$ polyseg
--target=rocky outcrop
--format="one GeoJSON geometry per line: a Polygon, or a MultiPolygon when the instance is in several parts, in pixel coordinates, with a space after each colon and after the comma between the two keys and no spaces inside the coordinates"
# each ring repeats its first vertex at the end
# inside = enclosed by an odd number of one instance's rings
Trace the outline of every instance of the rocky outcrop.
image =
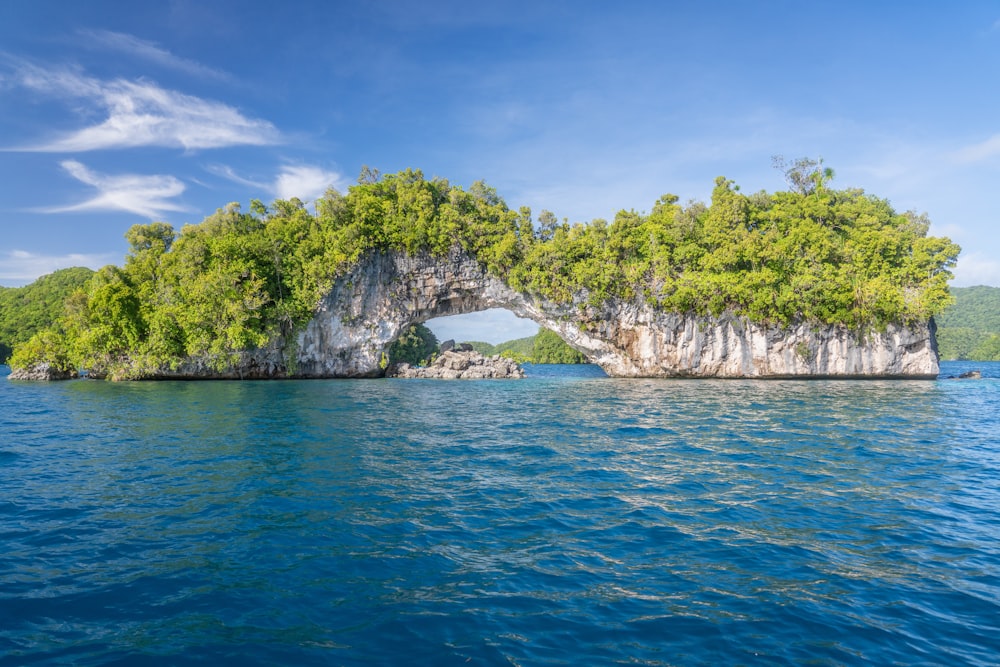
{"type": "Polygon", "coordinates": [[[295,353],[294,373],[301,377],[368,377],[382,375],[383,355],[394,340],[412,324],[442,316],[468,313],[496,307],[509,308],[519,315],[527,312],[518,305],[525,299],[497,278],[490,275],[473,259],[457,248],[444,257],[434,257],[425,254],[414,256],[398,253],[374,253],[337,281],[321,302],[315,316],[298,337],[295,353]]]}
{"type": "Polygon", "coordinates": [[[728,312],[714,317],[662,312],[641,301],[612,301],[595,308],[583,292],[571,303],[557,303],[512,289],[457,247],[444,257],[374,252],[337,281],[322,300],[312,320],[291,341],[277,340],[265,350],[246,352],[227,370],[219,371],[212,365],[192,359],[154,376],[163,378],[374,377],[385,375],[388,348],[410,325],[440,317],[502,307],[551,329],[613,377],[718,377],[722,378],[855,377],[934,378],[939,373],[933,322],[915,325],[890,325],[883,331],[854,331],[841,326],[801,323],[782,327],[756,323],[728,312]]]}
{"type": "Polygon", "coordinates": [[[498,356],[486,357],[478,352],[451,349],[443,352],[427,367],[416,367],[404,362],[390,367],[386,373],[387,377],[451,379],[473,379],[524,378],[523,369],[513,360],[498,356]]]}
{"type": "Polygon", "coordinates": [[[49,363],[45,362],[25,368],[14,368],[8,376],[8,380],[47,381],[75,379],[78,375],[76,371],[70,371],[59,369],[49,363]]]}
{"type": "Polygon", "coordinates": [[[581,350],[602,367],[608,375],[624,377],[719,377],[724,378],[841,377],[935,378],[939,371],[933,324],[914,326],[889,325],[884,331],[857,332],[841,326],[806,324],[780,327],[754,323],[730,313],[711,318],[657,311],[645,305],[627,304],[609,307],[600,317],[578,321],[587,331],[575,331],[572,325],[556,329],[571,345],[581,350]]]}
{"type": "Polygon", "coordinates": [[[246,351],[239,354],[236,359],[221,363],[216,359],[197,357],[183,359],[175,367],[159,369],[148,375],[148,379],[165,380],[188,380],[209,379],[236,380],[269,379],[295,377],[294,373],[289,373],[286,358],[288,351],[283,340],[279,340],[264,348],[246,351]]]}
{"type": "Polygon", "coordinates": [[[445,258],[391,254],[375,254],[338,281],[298,340],[296,371],[303,376],[377,376],[383,351],[408,325],[437,317],[502,307],[551,329],[613,377],[885,377],[932,378],[939,372],[933,323],[912,326],[890,325],[883,331],[858,332],[839,326],[802,323],[786,327],[767,326],[727,313],[712,318],[662,312],[643,302],[610,302],[598,307],[587,305],[587,294],[579,294],[573,303],[558,304],[514,290],[487,272],[474,259],[455,249],[445,258]]]}

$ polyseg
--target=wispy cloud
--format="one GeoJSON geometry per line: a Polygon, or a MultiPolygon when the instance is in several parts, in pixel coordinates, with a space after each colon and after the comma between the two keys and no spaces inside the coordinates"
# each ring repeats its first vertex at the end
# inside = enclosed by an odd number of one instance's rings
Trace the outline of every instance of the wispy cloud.
{"type": "Polygon", "coordinates": [[[1000,134],[995,134],[984,141],[964,147],[954,153],[954,158],[961,163],[971,163],[980,162],[1000,155],[1000,134]]]}
{"type": "Polygon", "coordinates": [[[170,200],[182,194],[186,186],[175,177],[167,175],[109,175],[95,172],[76,160],[65,160],[60,165],[72,176],[83,183],[93,187],[98,191],[97,195],[83,202],[67,206],[46,208],[41,210],[50,213],[74,212],[100,210],[125,211],[152,219],[160,217],[163,212],[172,211],[180,212],[191,210],[170,200]]]}
{"type": "Polygon", "coordinates": [[[0,254],[0,281],[10,286],[15,286],[29,283],[42,276],[59,269],[80,266],[96,269],[113,262],[118,258],[111,254],[93,254],[43,255],[21,250],[8,251],[0,254]]]}
{"type": "Polygon", "coordinates": [[[336,187],[342,184],[343,178],[340,174],[317,167],[302,165],[297,166],[285,165],[277,176],[274,185],[275,196],[280,199],[289,199],[295,196],[306,201],[313,200],[323,195],[329,186],[336,187]]]}
{"type": "Polygon", "coordinates": [[[161,47],[154,42],[144,40],[132,35],[105,30],[80,29],[77,33],[84,38],[88,46],[94,46],[123,53],[152,62],[162,67],[190,74],[197,77],[218,80],[226,80],[230,78],[226,73],[206,66],[193,60],[178,56],[161,47]]]}
{"type": "Polygon", "coordinates": [[[48,69],[21,62],[17,70],[17,79],[21,86],[45,94],[88,101],[107,115],[103,122],[46,142],[7,150],[35,152],[78,152],[105,149],[147,146],[175,147],[192,150],[239,145],[268,145],[280,142],[280,134],[271,122],[247,117],[231,106],[162,88],[149,81],[98,80],[71,69],[48,69]]]}
{"type": "Polygon", "coordinates": [[[322,196],[329,187],[344,189],[345,179],[340,173],[309,165],[284,165],[271,183],[249,179],[240,175],[230,167],[225,165],[212,165],[207,168],[210,172],[233,182],[248,186],[269,194],[277,199],[289,199],[296,197],[304,201],[314,200],[322,196]]]}

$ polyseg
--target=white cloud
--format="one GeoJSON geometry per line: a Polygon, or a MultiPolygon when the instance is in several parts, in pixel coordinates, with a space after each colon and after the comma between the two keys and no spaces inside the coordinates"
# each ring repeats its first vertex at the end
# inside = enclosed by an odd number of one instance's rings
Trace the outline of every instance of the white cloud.
{"type": "Polygon", "coordinates": [[[42,144],[14,149],[35,152],[77,152],[104,149],[146,146],[176,147],[191,150],[240,145],[266,145],[278,143],[281,135],[269,121],[244,117],[237,109],[225,104],[161,88],[152,82],[122,80],[102,81],[68,69],[50,70],[22,63],[17,70],[21,86],[46,94],[88,100],[104,111],[106,117],[104,121],[42,144]]]}
{"type": "Polygon", "coordinates": [[[322,169],[317,167],[300,165],[301,166],[284,166],[279,173],[274,184],[274,192],[276,197],[280,199],[289,199],[293,197],[297,197],[305,201],[313,200],[323,195],[330,186],[336,187],[344,180],[340,174],[322,169]]]}
{"type": "Polygon", "coordinates": [[[957,286],[974,286],[979,285],[1000,286],[1000,262],[997,258],[976,252],[962,253],[953,272],[955,276],[953,283],[957,286]]]}
{"type": "Polygon", "coordinates": [[[71,254],[59,256],[41,255],[21,250],[14,250],[4,253],[0,253],[0,281],[10,286],[17,286],[29,283],[42,276],[59,269],[80,266],[96,269],[113,262],[116,258],[110,254],[71,254]]]}
{"type": "Polygon", "coordinates": [[[959,163],[966,163],[979,162],[1000,155],[1000,134],[996,134],[985,140],[979,143],[964,147],[955,152],[954,157],[959,163]]]}
{"type": "Polygon", "coordinates": [[[81,163],[73,160],[65,160],[60,165],[74,178],[97,189],[99,193],[94,197],[83,202],[68,206],[45,208],[44,212],[54,213],[96,210],[114,210],[130,212],[151,219],[159,217],[162,212],[171,211],[185,211],[190,210],[169,200],[182,194],[185,189],[184,184],[175,177],[167,175],[137,175],[133,174],[115,175],[101,174],[90,169],[81,163]]]}
{"type": "Polygon", "coordinates": [[[210,165],[206,167],[209,172],[222,177],[233,182],[247,186],[262,191],[273,192],[273,185],[265,182],[251,180],[241,176],[233,169],[226,165],[210,165]]]}
{"type": "Polygon", "coordinates": [[[284,165],[271,183],[244,178],[227,165],[213,165],[208,167],[209,171],[231,181],[266,192],[276,199],[289,199],[296,197],[306,202],[314,200],[322,196],[330,186],[339,189],[345,188],[345,179],[340,173],[309,165],[284,165]]]}
{"type": "Polygon", "coordinates": [[[82,29],[77,32],[87,40],[87,44],[104,48],[108,50],[117,51],[147,60],[163,67],[187,73],[198,77],[222,80],[230,78],[227,74],[218,70],[205,66],[195,61],[178,56],[162,48],[154,42],[147,41],[128,34],[120,33],[106,30],[88,30],[82,29]]]}

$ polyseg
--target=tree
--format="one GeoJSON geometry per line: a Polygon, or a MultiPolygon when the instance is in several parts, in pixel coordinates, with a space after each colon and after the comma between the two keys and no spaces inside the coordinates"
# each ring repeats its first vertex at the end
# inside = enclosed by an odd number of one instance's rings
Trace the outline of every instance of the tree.
{"type": "Polygon", "coordinates": [[[834,172],[830,167],[823,168],[823,159],[799,158],[789,164],[782,155],[772,156],[772,165],[783,173],[786,181],[792,190],[801,194],[807,195],[822,187],[834,177],[834,172]]]}
{"type": "Polygon", "coordinates": [[[546,209],[541,211],[539,215],[538,222],[537,238],[542,241],[551,241],[559,223],[555,215],[550,211],[546,209]]]}
{"type": "Polygon", "coordinates": [[[160,254],[169,251],[176,236],[174,229],[171,224],[160,222],[154,222],[144,225],[140,224],[132,226],[126,233],[125,237],[130,246],[129,254],[134,255],[150,251],[154,251],[160,254]]]}

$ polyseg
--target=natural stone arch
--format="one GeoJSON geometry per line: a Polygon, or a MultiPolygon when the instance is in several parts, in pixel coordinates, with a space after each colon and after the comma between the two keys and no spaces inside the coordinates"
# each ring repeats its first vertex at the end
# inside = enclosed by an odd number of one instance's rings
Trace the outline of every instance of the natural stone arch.
{"type": "Polygon", "coordinates": [[[585,293],[572,303],[557,303],[517,291],[486,271],[475,259],[456,247],[444,257],[396,252],[373,252],[335,283],[292,348],[280,350],[284,363],[268,363],[275,373],[303,377],[373,377],[383,374],[386,349],[408,326],[438,317],[501,307],[552,330],[612,376],[649,377],[937,377],[938,363],[932,323],[910,326],[890,325],[883,331],[856,332],[840,326],[801,323],[787,327],[769,327],[729,313],[708,317],[659,311],[643,301],[609,301],[597,307],[587,304],[585,293]]]}
{"type": "MultiPolygon", "coordinates": [[[[494,308],[503,308],[559,333],[568,324],[560,306],[528,298],[490,274],[476,261],[456,247],[444,257],[386,252],[373,253],[337,281],[321,302],[315,316],[298,338],[294,374],[304,377],[364,377],[381,375],[387,349],[409,326],[439,317],[472,313],[494,308]]],[[[577,346],[590,359],[596,361],[589,349],[577,346]]]]}

